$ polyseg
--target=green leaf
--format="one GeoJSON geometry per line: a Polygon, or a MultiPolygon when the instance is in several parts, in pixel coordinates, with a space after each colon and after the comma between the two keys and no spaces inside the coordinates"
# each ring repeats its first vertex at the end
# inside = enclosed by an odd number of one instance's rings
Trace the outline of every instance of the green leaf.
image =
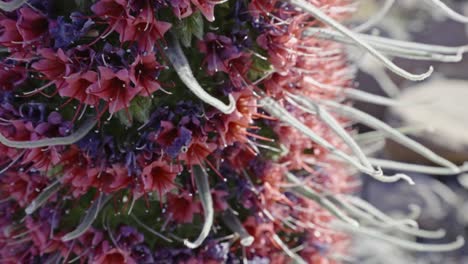
{"type": "MultiPolygon", "coordinates": [[[[152,99],[149,97],[137,96],[132,100],[129,109],[128,107],[128,112],[132,120],[135,120],[141,123],[146,122],[149,118],[151,108],[152,104],[152,99]]],[[[126,110],[122,110],[117,113],[117,116],[122,124],[128,127],[132,125],[126,110]]]]}
{"type": "Polygon", "coordinates": [[[200,12],[196,12],[191,16],[189,21],[191,25],[192,32],[194,36],[201,40],[203,38],[204,30],[204,21],[202,16],[200,12]]]}
{"type": "Polygon", "coordinates": [[[199,39],[203,38],[204,29],[204,25],[203,18],[200,12],[196,12],[189,17],[180,21],[176,26],[177,37],[180,41],[184,47],[191,47],[192,37],[193,35],[199,39]]]}

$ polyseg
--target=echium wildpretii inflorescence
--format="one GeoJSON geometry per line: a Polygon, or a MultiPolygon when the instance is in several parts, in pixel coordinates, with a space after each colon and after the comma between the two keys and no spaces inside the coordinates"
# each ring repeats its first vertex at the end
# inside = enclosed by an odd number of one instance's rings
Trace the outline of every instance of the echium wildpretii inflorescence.
{"type": "MultiPolygon", "coordinates": [[[[444,232],[418,229],[412,220],[394,220],[353,195],[360,182],[354,175],[357,171],[384,182],[413,181],[405,174],[385,175],[376,164],[394,166],[394,162],[370,159],[353,137],[351,122],[360,122],[380,131],[386,136],[419,153],[441,167],[396,164],[403,169],[456,174],[464,170],[380,121],[351,107],[348,98],[386,105],[396,102],[352,89],[354,70],[344,52],[341,42],[362,47],[395,73],[412,80],[425,79],[432,70],[420,75],[407,72],[393,63],[386,55],[446,61],[457,61],[466,49],[397,42],[353,32],[339,23],[358,7],[350,0],[235,0],[223,1],[201,0],[83,0],[69,1],[47,0],[0,1],[0,56],[0,160],[0,263],[233,263],[250,260],[254,263],[309,263],[334,262],[347,255],[348,233],[364,234],[413,250],[444,251],[455,249],[463,244],[461,237],[452,243],[425,245],[380,233],[379,228],[392,229],[415,237],[440,238],[444,232]]],[[[438,1],[433,1],[455,20],[465,19],[438,1]]]]}

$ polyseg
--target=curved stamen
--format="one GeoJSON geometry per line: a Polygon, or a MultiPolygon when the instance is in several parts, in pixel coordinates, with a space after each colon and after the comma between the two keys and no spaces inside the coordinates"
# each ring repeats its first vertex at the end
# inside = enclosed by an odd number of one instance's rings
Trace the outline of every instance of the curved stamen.
{"type": "Polygon", "coordinates": [[[409,80],[418,81],[423,80],[427,78],[431,75],[433,71],[432,65],[427,72],[422,74],[413,74],[399,67],[381,53],[375,49],[370,45],[364,41],[357,35],[326,14],[314,5],[309,3],[304,0],[283,0],[298,8],[302,9],[324,23],[340,32],[361,47],[366,50],[372,55],[386,66],[390,70],[396,74],[409,80]]]}
{"type": "Polygon", "coordinates": [[[456,12],[452,9],[446,5],[446,4],[439,0],[425,0],[431,2],[432,4],[441,9],[444,13],[446,15],[450,18],[458,22],[463,23],[468,23],[468,17],[460,14],[456,12]]]}
{"type": "Polygon", "coordinates": [[[283,251],[286,255],[290,257],[294,262],[292,263],[302,264],[306,264],[307,262],[297,254],[287,247],[287,246],[280,238],[277,234],[273,234],[272,239],[273,237],[273,239],[283,251]]]}
{"type": "Polygon", "coordinates": [[[354,32],[361,32],[366,31],[373,27],[383,19],[390,10],[395,2],[395,0],[386,0],[386,1],[380,10],[368,20],[364,23],[354,28],[353,29],[354,32]]]}
{"type": "MultiPolygon", "coordinates": [[[[416,60],[428,60],[446,62],[458,62],[462,60],[463,54],[467,52],[468,48],[466,45],[453,47],[412,42],[397,40],[383,37],[364,34],[355,34],[361,39],[377,50],[383,53],[391,56],[411,59],[416,60]]],[[[339,32],[328,29],[318,28],[308,28],[305,34],[324,39],[331,40],[351,45],[357,46],[357,44],[339,32]]]]}
{"type": "Polygon", "coordinates": [[[396,100],[389,98],[369,93],[357,89],[349,88],[344,88],[343,91],[347,98],[377,105],[388,106],[394,106],[405,105],[405,104],[396,100]]]}
{"type": "Polygon", "coordinates": [[[369,158],[370,162],[376,166],[383,167],[381,168],[388,169],[399,170],[403,171],[420,173],[441,176],[446,176],[455,175],[461,173],[468,172],[468,163],[463,164],[462,166],[458,167],[459,172],[455,171],[451,168],[443,167],[431,166],[416,164],[400,162],[389,160],[373,158],[369,158]]]}
{"type": "Polygon", "coordinates": [[[373,169],[372,165],[367,158],[367,157],[353,138],[349,134],[341,125],[327,110],[315,103],[310,101],[303,97],[289,93],[289,96],[293,98],[297,102],[303,106],[307,108],[308,112],[318,116],[324,123],[334,131],[336,135],[340,137],[348,146],[353,152],[357,157],[362,164],[368,168],[373,169]]]}
{"type": "Polygon", "coordinates": [[[328,211],[339,219],[351,225],[359,226],[359,222],[352,218],[348,216],[339,208],[328,199],[324,196],[319,194],[312,189],[308,187],[299,179],[291,173],[286,173],[286,177],[288,181],[296,185],[296,186],[290,188],[295,192],[300,195],[308,198],[316,202],[328,211]]]}
{"type": "Polygon", "coordinates": [[[430,160],[436,163],[451,169],[454,174],[460,173],[460,169],[454,164],[450,161],[440,156],[421,144],[410,138],[376,118],[368,114],[354,108],[334,102],[330,101],[321,101],[320,103],[326,106],[331,108],[331,110],[339,114],[356,121],[367,125],[375,129],[383,132],[389,137],[395,141],[408,148],[420,154],[430,160]]]}
{"type": "Polygon", "coordinates": [[[374,229],[360,226],[360,227],[351,226],[338,221],[334,221],[331,226],[342,230],[348,232],[373,238],[387,242],[403,248],[409,250],[415,251],[434,252],[446,252],[456,250],[462,247],[465,242],[463,236],[458,236],[454,242],[443,244],[424,244],[402,239],[397,237],[391,236],[381,233],[374,229]]]}
{"type": "Polygon", "coordinates": [[[414,183],[409,176],[402,174],[398,174],[391,176],[384,176],[381,170],[375,170],[364,166],[355,159],[334,146],[314,132],[291,114],[272,98],[268,97],[263,97],[259,102],[263,109],[271,115],[281,121],[284,122],[297,129],[315,142],[329,151],[333,154],[352,165],[360,171],[367,174],[377,180],[384,182],[395,182],[400,180],[404,180],[411,184],[414,183]]]}

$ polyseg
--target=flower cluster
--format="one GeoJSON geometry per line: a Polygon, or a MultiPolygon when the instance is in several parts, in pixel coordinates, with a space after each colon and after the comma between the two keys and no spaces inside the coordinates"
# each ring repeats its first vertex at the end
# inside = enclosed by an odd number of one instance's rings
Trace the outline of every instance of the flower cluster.
{"type": "Polygon", "coordinates": [[[349,236],[332,228],[335,221],[355,224],[349,214],[337,207],[351,208],[345,197],[356,189],[355,168],[378,179],[394,181],[403,177],[384,177],[360,155],[351,136],[348,117],[329,112],[321,102],[341,104],[346,96],[344,87],[352,86],[353,70],[349,65],[341,44],[321,39],[307,32],[308,28],[323,28],[314,9],[331,21],[343,20],[354,10],[351,0],[300,1],[305,7],[291,1],[252,0],[248,1],[169,0],[25,1],[0,2],[0,43],[1,49],[0,88],[0,263],[46,263],[50,262],[113,263],[237,263],[244,258],[255,263],[288,263],[290,258],[300,263],[321,263],[346,254],[349,236]],[[360,161],[349,157],[353,151],[360,161]]]}

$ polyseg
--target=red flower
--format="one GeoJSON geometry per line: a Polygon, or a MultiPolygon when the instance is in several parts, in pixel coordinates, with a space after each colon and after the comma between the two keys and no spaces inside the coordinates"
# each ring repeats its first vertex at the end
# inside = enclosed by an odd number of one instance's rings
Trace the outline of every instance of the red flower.
{"type": "Polygon", "coordinates": [[[88,170],[88,178],[92,178],[96,180],[95,186],[105,193],[113,193],[119,190],[124,188],[131,182],[132,178],[128,176],[128,172],[126,168],[122,165],[115,164],[110,167],[103,169],[105,170],[95,168],[88,170]]]}
{"type": "Polygon", "coordinates": [[[62,96],[70,97],[88,105],[92,105],[96,106],[100,99],[96,96],[87,92],[87,89],[92,85],[96,83],[98,79],[97,73],[93,71],[88,71],[84,73],[80,72],[73,74],[66,78],[66,85],[59,90],[59,94],[62,96]]]}
{"type": "Polygon", "coordinates": [[[4,195],[12,198],[22,207],[26,207],[47,185],[47,178],[43,177],[38,174],[29,174],[22,172],[15,171],[11,170],[4,173],[0,180],[0,189],[7,194],[4,195]]]}
{"type": "Polygon", "coordinates": [[[5,65],[2,67],[0,67],[0,89],[4,91],[11,91],[20,86],[27,78],[27,73],[26,69],[22,66],[13,65],[5,65]]]}
{"type": "Polygon", "coordinates": [[[99,67],[100,79],[98,82],[90,86],[87,91],[91,94],[101,98],[109,104],[109,112],[114,113],[124,108],[129,108],[130,102],[141,90],[136,87],[130,87],[129,72],[125,69],[121,70],[115,73],[110,69],[105,67],[99,67]]]}
{"type": "Polygon", "coordinates": [[[182,171],[181,167],[177,165],[169,165],[163,161],[156,161],[143,168],[142,177],[143,187],[144,191],[149,192],[157,191],[161,197],[166,193],[175,187],[174,180],[178,174],[182,171]]]}
{"type": "Polygon", "coordinates": [[[160,84],[157,80],[158,76],[160,72],[164,67],[156,61],[156,57],[154,53],[150,53],[146,55],[139,55],[131,66],[130,73],[130,79],[141,92],[145,96],[149,96],[160,88],[160,84]]]}
{"type": "Polygon", "coordinates": [[[17,23],[17,27],[24,41],[31,41],[38,40],[43,34],[47,33],[49,28],[49,24],[47,18],[41,14],[29,7],[24,7],[19,10],[19,18],[17,23]]]}
{"type": "Polygon", "coordinates": [[[124,251],[120,249],[116,248],[112,249],[111,249],[103,254],[93,261],[93,263],[98,264],[136,264],[135,260],[130,256],[130,252],[124,251]]]}
{"type": "Polygon", "coordinates": [[[59,179],[62,183],[67,185],[72,191],[73,197],[78,197],[84,194],[92,187],[96,185],[94,177],[88,177],[88,169],[90,160],[82,154],[76,145],[72,145],[67,151],[62,154],[61,159],[61,166],[62,164],[64,169],[63,173],[63,177],[59,179]]]}
{"type": "Polygon", "coordinates": [[[200,206],[199,202],[195,202],[193,196],[186,191],[181,192],[183,193],[178,194],[168,193],[167,198],[168,207],[167,209],[169,214],[171,214],[173,220],[179,223],[191,223],[193,219],[193,215],[200,212],[200,206]]]}

